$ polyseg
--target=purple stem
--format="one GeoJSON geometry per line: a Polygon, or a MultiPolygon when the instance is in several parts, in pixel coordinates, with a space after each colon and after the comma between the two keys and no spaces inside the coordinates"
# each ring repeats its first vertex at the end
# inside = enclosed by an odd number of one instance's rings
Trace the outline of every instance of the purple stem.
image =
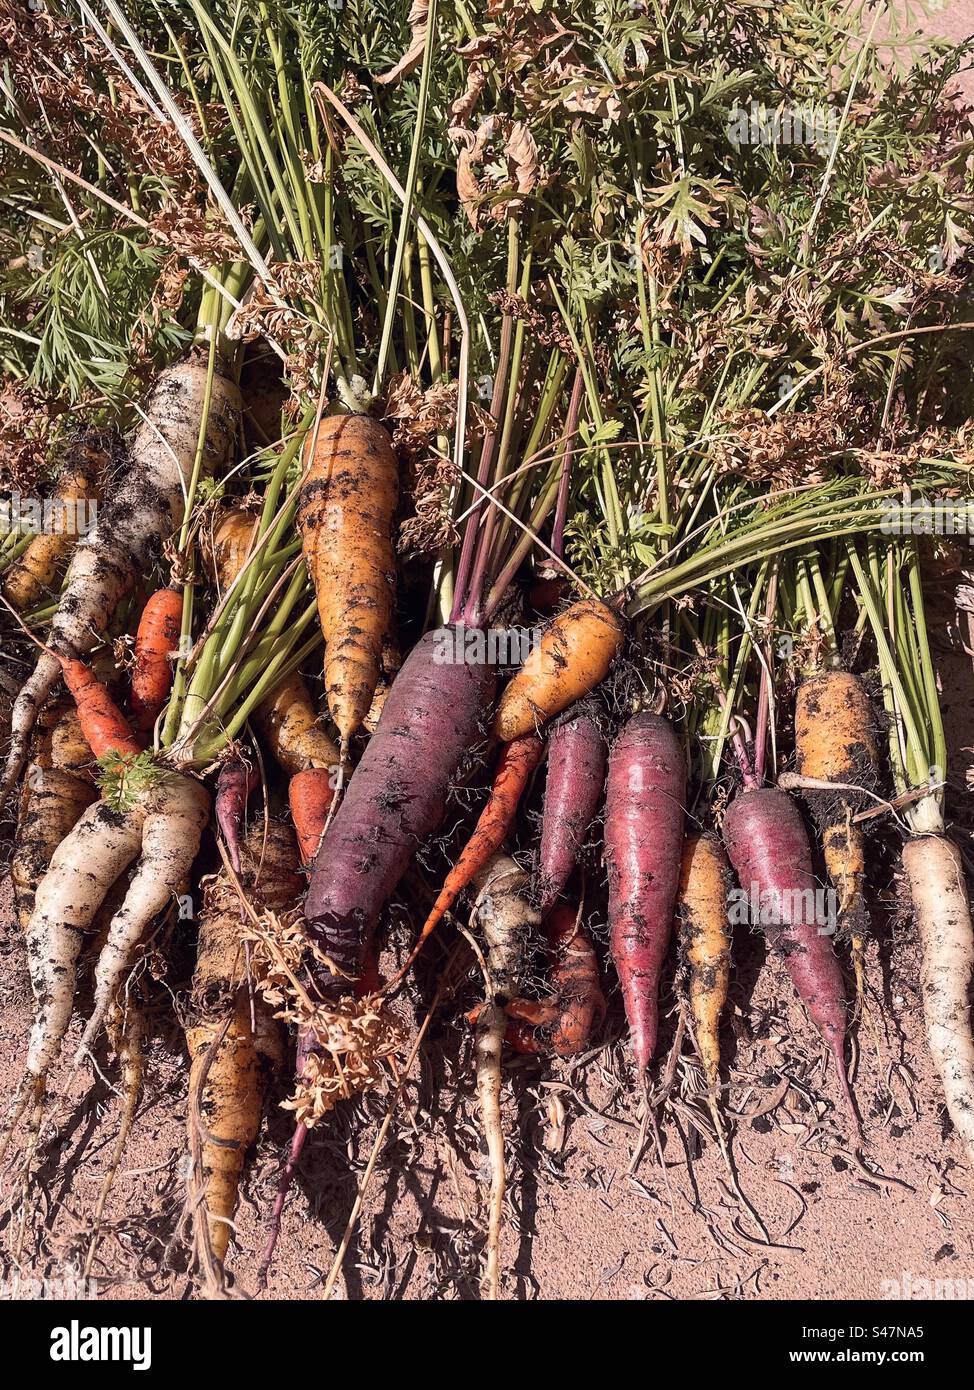
{"type": "Polygon", "coordinates": [[[557,502],[551,537],[551,549],[559,558],[563,557],[564,545],[564,534],[570,489],[570,479],[575,447],[574,443],[580,409],[584,380],[580,367],[576,372],[566,420],[566,432],[567,440],[562,462],[562,468],[557,502]]]}
{"type": "MultiPolygon", "coordinates": [[[[755,731],[755,751],[754,774],[758,786],[763,785],[765,778],[766,755],[770,722],[770,681],[771,659],[770,653],[766,651],[761,670],[755,731]]],[[[769,623],[773,618],[777,602],[777,574],[773,573],[770,580],[765,616],[769,623]]]]}
{"type": "MultiPolygon", "coordinates": [[[[505,395],[506,378],[513,338],[513,317],[508,315],[503,318],[497,368],[490,408],[490,413],[498,427],[486,437],[483,444],[477,477],[480,486],[485,488],[489,481],[494,457],[499,443],[500,417],[505,395]]],[[[482,511],[486,499],[477,502],[466,520],[450,618],[451,623],[458,623],[465,613],[468,584],[474,564],[478,535],[481,531],[482,511]]]]}

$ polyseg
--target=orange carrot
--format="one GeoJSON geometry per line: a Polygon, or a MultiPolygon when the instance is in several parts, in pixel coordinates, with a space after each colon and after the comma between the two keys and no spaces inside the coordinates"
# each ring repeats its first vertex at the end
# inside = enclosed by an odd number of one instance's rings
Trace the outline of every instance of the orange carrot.
{"type": "Polygon", "coordinates": [[[544,747],[543,739],[532,733],[514,739],[503,747],[488,801],[470,838],[448,876],[406,962],[389,987],[397,987],[416,958],[428,938],[459,895],[501,848],[510,830],[521,798],[531,776],[540,761],[544,747]]]}
{"type": "Polygon", "coordinates": [[[399,492],[398,463],[388,431],[367,415],[326,416],[309,441],[308,471],[302,486],[297,520],[316,596],[325,647],[325,682],[328,705],[345,749],[369,712],[379,677],[383,644],[391,622],[396,564],[392,533],[399,492]]]}
{"type": "Polygon", "coordinates": [[[509,1020],[505,1040],[518,1051],[536,1053],[545,1049],[535,1029],[549,1030],[550,1047],[558,1056],[572,1056],[582,1052],[606,1015],[606,1003],[601,987],[598,959],[589,935],[574,904],[564,902],[556,905],[548,918],[547,931],[551,970],[552,994],[545,999],[531,1000],[521,998],[510,1001],[505,1007],[509,1020]]]}
{"type": "Polygon", "coordinates": [[[299,772],[290,778],[288,791],[290,808],[298,843],[302,865],[308,865],[314,860],[328,816],[334,795],[330,768],[312,767],[299,772]]]}
{"type": "Polygon", "coordinates": [[[130,754],[136,755],[143,750],[143,743],[134,733],[129,722],[113,700],[106,686],[95,675],[89,666],[77,659],[57,654],[66,686],[75,700],[82,731],[95,757],[100,758],[109,753],[130,754]]]}
{"type": "Polygon", "coordinates": [[[177,648],[181,629],[183,602],[182,593],[170,587],[156,591],[148,600],[141,615],[135,643],[135,662],[132,673],[130,701],[133,727],[137,732],[149,734],[168,697],[173,670],[170,658],[177,648]]]}
{"type": "Polygon", "coordinates": [[[557,616],[546,629],[541,639],[502,693],[495,716],[494,731],[500,739],[507,741],[532,731],[585,696],[606,676],[624,641],[624,627],[618,615],[600,600],[588,598],[576,602],[557,616]]]}

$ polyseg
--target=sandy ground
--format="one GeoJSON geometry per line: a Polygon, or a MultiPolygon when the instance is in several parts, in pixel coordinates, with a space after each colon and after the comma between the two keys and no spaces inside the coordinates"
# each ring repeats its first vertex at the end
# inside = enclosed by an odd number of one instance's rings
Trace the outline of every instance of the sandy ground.
{"type": "MultiPolygon", "coordinates": [[[[620,1000],[613,999],[602,1048],[576,1065],[507,1056],[503,1103],[510,1177],[503,1246],[506,1295],[520,1299],[817,1299],[909,1296],[940,1280],[974,1295],[974,1174],[948,1123],[922,1037],[918,948],[908,916],[895,910],[897,885],[888,860],[873,858],[874,895],[884,902],[869,951],[867,1011],[855,1027],[855,1088],[866,1137],[858,1158],[837,1098],[834,1072],[786,977],[757,934],[738,931],[731,1010],[722,1036],[728,1083],[726,1100],[740,1182],[772,1238],[766,1245],[733,1195],[701,1101],[701,1080],[687,1043],[661,1122],[663,1166],[653,1143],[629,1174],[641,1110],[623,1047],[620,1000]]],[[[468,958],[458,962],[460,985],[441,1005],[370,1183],[337,1289],[347,1299],[477,1299],[488,1172],[473,1093],[469,1030],[462,1015],[476,997],[476,972],[468,958]]],[[[187,1297],[194,1291],[178,1229],[185,1199],[186,1062],[168,991],[185,985],[190,956],[177,939],[163,987],[154,989],[145,1094],[109,1205],[94,1274],[99,1297],[187,1297]]],[[[66,1066],[54,1077],[55,1120],[42,1139],[33,1186],[24,1200],[16,1157],[3,1174],[0,1239],[7,1275],[62,1277],[87,1250],[91,1212],[118,1123],[117,1074],[108,1052],[99,1058],[103,1080],[79,1077],[68,1095],[66,1066]]],[[[279,1254],[265,1297],[318,1298],[388,1102],[376,1096],[366,1105],[345,1107],[311,1139],[288,1209],[279,1254]]],[[[247,1169],[231,1267],[237,1292],[254,1294],[257,1262],[289,1129],[287,1115],[271,1104],[264,1135],[247,1169]]],[[[0,1092],[9,1093],[23,1055],[30,1012],[22,943],[11,933],[0,956],[0,1092]]],[[[969,660],[945,645],[939,655],[952,748],[954,813],[964,816],[974,684],[969,660]]],[[[446,946],[433,949],[418,992],[401,1005],[405,1024],[415,1031],[446,961],[446,946]]],[[[678,1002],[670,985],[661,1043],[661,1065],[673,1042],[678,1002]]],[[[401,912],[392,925],[396,951],[407,939],[401,912]]],[[[957,840],[969,850],[970,825],[957,823],[957,840]]]]}
{"type": "MultiPolygon", "coordinates": [[[[504,1100],[510,1179],[503,1245],[506,1295],[522,1299],[833,1299],[922,1295],[942,1281],[974,1295],[974,1174],[948,1123],[922,1038],[916,936],[907,917],[894,913],[879,916],[868,962],[869,999],[855,1030],[855,1090],[866,1133],[860,1159],[850,1145],[848,1119],[836,1109],[835,1075],[779,964],[766,958],[760,937],[743,931],[736,942],[732,1008],[724,1032],[733,1149],[742,1186],[771,1234],[766,1244],[733,1196],[700,1099],[700,1077],[687,1044],[662,1121],[662,1164],[652,1142],[634,1173],[629,1172],[641,1111],[623,1048],[616,1040],[576,1065],[507,1058],[504,1100]]],[[[473,1095],[469,1033],[461,1015],[473,997],[471,977],[437,1011],[419,1064],[377,1163],[338,1286],[339,1297],[449,1299],[479,1297],[487,1170],[473,1095]]],[[[185,1054],[167,990],[185,984],[187,959],[177,950],[164,987],[154,990],[146,1084],[136,1124],[110,1199],[94,1274],[99,1297],[185,1298],[193,1290],[178,1229],[185,1199],[185,1054]]],[[[53,1078],[56,1122],[43,1132],[33,1184],[25,1196],[19,1182],[19,1154],[7,1161],[0,1190],[0,1279],[41,1274],[62,1279],[87,1251],[92,1208],[118,1125],[117,1076],[107,1055],[102,1080],[79,1076],[68,1096],[66,1067],[53,1078]]],[[[318,1298],[386,1108],[385,1097],[343,1108],[310,1142],[286,1215],[279,1255],[265,1297],[318,1298]]],[[[289,1132],[287,1116],[273,1105],[246,1175],[230,1266],[238,1292],[252,1293],[266,1217],[289,1132]]],[[[21,940],[9,930],[0,948],[0,1093],[9,1094],[23,1058],[31,1011],[21,940]]],[[[941,655],[944,706],[952,738],[953,814],[963,816],[974,694],[970,662],[946,649],[941,655]]],[[[934,20],[939,30],[957,38],[974,31],[974,0],[952,0],[934,20]]],[[[871,865],[878,892],[890,900],[897,889],[888,865],[871,865]]],[[[664,1056],[673,1041],[677,999],[672,993],[660,1046],[664,1056]]],[[[413,1028],[426,1012],[428,996],[402,1006],[413,1028]]],[[[605,1031],[609,1039],[622,1033],[621,1009],[615,997],[605,1031]]],[[[969,848],[969,826],[958,824],[958,840],[969,848]]],[[[431,957],[429,979],[446,961],[431,957]]]]}
{"type": "MultiPolygon", "coordinates": [[[[508,1058],[503,1100],[511,1177],[504,1239],[505,1291],[515,1298],[871,1298],[939,1279],[974,1281],[974,1176],[946,1121],[921,1034],[917,946],[908,920],[892,926],[886,918],[870,950],[868,1015],[857,1026],[855,1091],[865,1124],[864,1166],[848,1143],[848,1121],[835,1107],[835,1077],[780,965],[767,959],[760,937],[744,931],[736,941],[732,1014],[724,1031],[735,1154],[743,1187],[775,1242],[764,1246],[732,1195],[700,1101],[700,1077],[687,1047],[662,1122],[664,1170],[651,1144],[634,1175],[628,1175],[640,1110],[623,1051],[617,1041],[577,1066],[508,1058]]],[[[469,982],[438,1013],[417,1075],[378,1162],[339,1288],[350,1298],[477,1298],[487,1172],[473,1095],[469,1036],[461,1014],[474,996],[469,982]]],[[[94,1270],[99,1296],[185,1297],[191,1288],[176,1232],[184,1198],[185,1061],[171,1010],[157,992],[145,1096],[108,1209],[108,1222],[94,1270]]],[[[105,1082],[75,1082],[76,1104],[62,1100],[25,1202],[12,1164],[4,1176],[1,1239],[11,1270],[61,1277],[87,1249],[90,1212],[116,1131],[119,1105],[105,1082]]],[[[268,1297],[315,1298],[342,1232],[386,1102],[376,1097],[368,1107],[346,1108],[312,1140],[292,1199],[268,1297]]],[[[275,1110],[247,1173],[231,1265],[239,1291],[253,1292],[256,1263],[288,1129],[286,1116],[275,1110]]],[[[14,939],[0,962],[0,1088],[9,1091],[30,1018],[20,944],[14,939]]],[[[970,681],[945,699],[952,723],[969,726],[974,691],[970,681]]],[[[674,997],[661,1042],[664,1058],[674,1035],[674,997]]],[[[418,997],[402,1010],[411,1023],[426,1013],[418,997]]],[[[607,1026],[610,1038],[622,1029],[617,998],[607,1026]]],[[[117,1080],[111,1058],[99,1059],[108,1082],[117,1080]]],[[[54,1079],[54,1093],[64,1095],[64,1067],[54,1079]]]]}

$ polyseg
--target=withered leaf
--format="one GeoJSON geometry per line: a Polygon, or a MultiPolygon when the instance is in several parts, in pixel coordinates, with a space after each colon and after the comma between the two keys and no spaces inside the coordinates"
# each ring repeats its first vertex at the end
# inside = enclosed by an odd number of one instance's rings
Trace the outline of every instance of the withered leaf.
{"type": "Polygon", "coordinates": [[[384,74],[374,76],[375,82],[382,85],[392,85],[410,74],[421,65],[427,37],[428,0],[413,0],[408,17],[411,36],[410,45],[397,64],[384,74]]]}

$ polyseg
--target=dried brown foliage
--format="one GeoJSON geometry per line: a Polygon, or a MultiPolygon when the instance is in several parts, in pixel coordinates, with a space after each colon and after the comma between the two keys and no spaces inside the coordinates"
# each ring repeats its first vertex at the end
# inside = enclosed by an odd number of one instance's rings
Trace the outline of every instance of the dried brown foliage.
{"type": "MultiPolygon", "coordinates": [[[[106,67],[106,52],[95,34],[45,8],[33,10],[15,0],[0,0],[0,58],[16,75],[16,95],[24,117],[43,142],[54,147],[59,161],[79,163],[91,154],[86,135],[94,128],[102,148],[122,151],[127,165],[168,180],[183,200],[199,193],[199,176],[187,147],[171,122],[158,120],[123,74],[113,68],[111,88],[98,82],[106,67]]],[[[216,104],[204,109],[211,136],[226,124],[226,113],[216,104]]],[[[198,137],[202,134],[195,110],[188,107],[184,113],[198,137]]]]}
{"type": "Polygon", "coordinates": [[[411,40],[407,50],[393,68],[383,74],[374,76],[374,81],[383,85],[391,85],[398,82],[415,70],[421,63],[427,36],[427,23],[429,8],[428,0],[413,0],[407,20],[410,28],[411,40]]]}
{"type": "Polygon", "coordinates": [[[537,128],[548,113],[557,110],[581,117],[618,122],[626,109],[618,88],[596,67],[586,65],[579,55],[584,47],[581,34],[566,26],[556,14],[521,0],[493,0],[487,5],[485,31],[458,49],[468,66],[465,87],[448,107],[449,134],[457,149],[457,189],[470,225],[479,230],[487,217],[498,221],[519,214],[524,198],[545,183],[547,176],[539,150],[537,128]],[[495,110],[477,116],[491,68],[497,73],[499,88],[513,105],[513,111],[495,110]]]}
{"type": "Polygon", "coordinates": [[[489,299],[502,313],[526,324],[534,340],[540,345],[546,347],[558,347],[569,357],[574,351],[571,338],[559,314],[551,309],[547,314],[540,309],[527,303],[521,295],[503,290],[490,294],[489,299]]]}
{"type": "Polygon", "coordinates": [[[376,996],[348,997],[329,1007],[314,1001],[300,984],[308,951],[326,968],[331,964],[306,934],[298,914],[284,919],[268,912],[244,929],[245,938],[251,943],[251,970],[256,984],[266,1002],[275,1010],[275,1017],[295,1026],[300,1034],[310,1035],[312,1042],[305,1068],[294,1095],[283,1106],[294,1111],[297,1121],[310,1127],[342,1101],[355,1095],[385,1088],[395,1056],[403,1051],[404,1033],[401,1022],[376,996]]]}
{"type": "Polygon", "coordinates": [[[314,390],[321,362],[321,334],[306,313],[292,306],[300,300],[310,304],[320,300],[322,268],[315,262],[292,261],[276,263],[273,268],[273,281],[268,284],[258,281],[253,283],[248,301],[236,315],[237,331],[244,342],[265,337],[277,343],[286,354],[285,372],[296,396],[314,390]]]}
{"type": "MultiPolygon", "coordinates": [[[[411,512],[400,525],[397,546],[399,554],[406,560],[434,554],[458,538],[450,511],[450,504],[457,473],[452,460],[439,450],[437,439],[451,435],[456,423],[457,390],[455,385],[436,384],[423,392],[405,371],[391,381],[384,416],[392,428],[393,441],[403,467],[403,493],[411,504],[411,512]]],[[[467,448],[494,428],[494,421],[472,401],[468,405],[467,448]]]]}
{"type": "Polygon", "coordinates": [[[33,492],[36,481],[48,470],[50,441],[54,420],[58,412],[56,405],[35,391],[17,382],[5,381],[0,389],[0,491],[18,490],[25,495],[33,492]]]}

